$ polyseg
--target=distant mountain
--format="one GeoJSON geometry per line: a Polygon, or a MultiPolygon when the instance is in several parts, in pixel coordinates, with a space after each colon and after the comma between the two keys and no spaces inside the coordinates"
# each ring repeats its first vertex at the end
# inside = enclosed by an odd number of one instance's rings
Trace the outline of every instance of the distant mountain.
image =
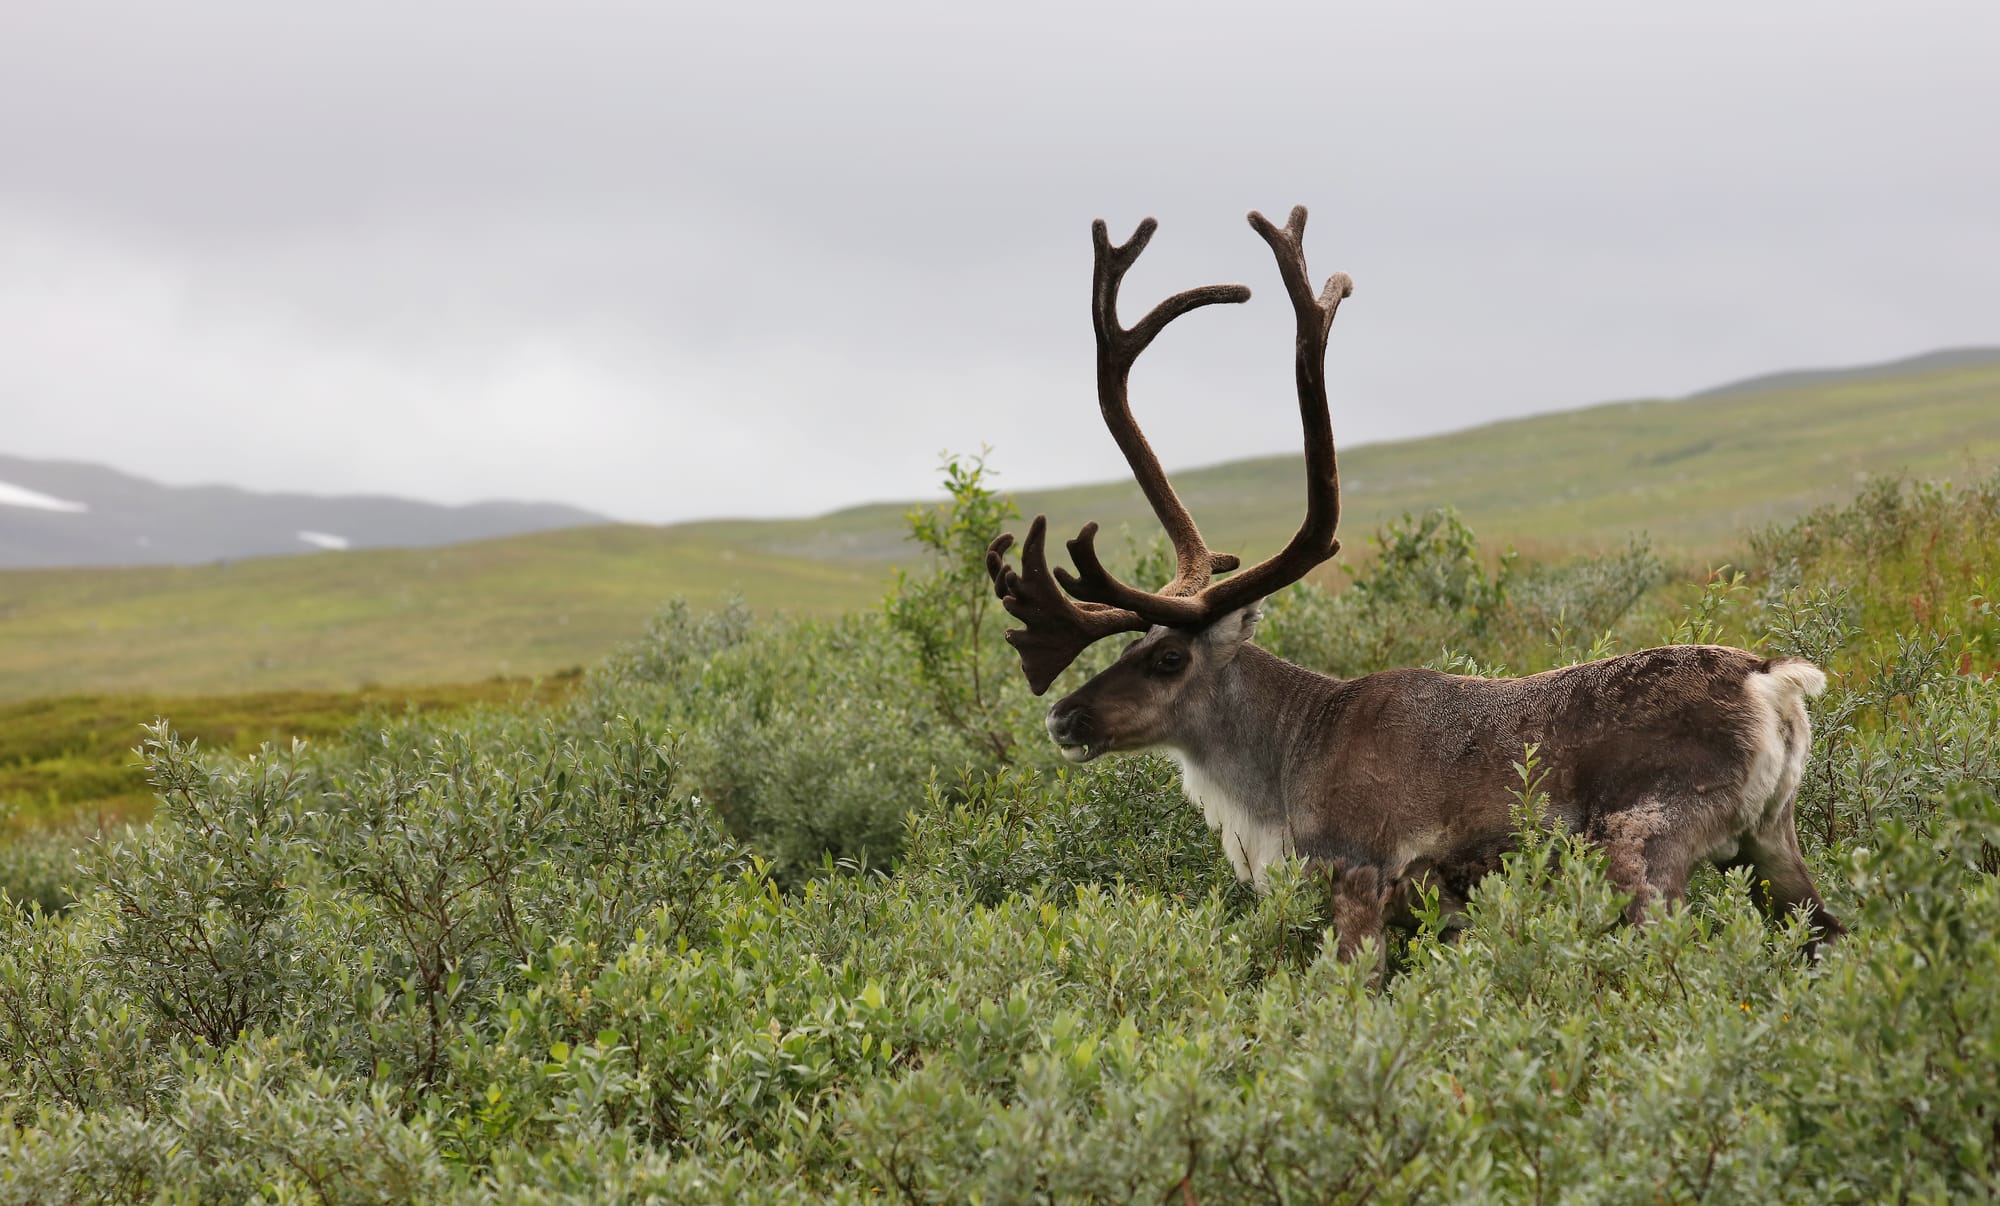
{"type": "Polygon", "coordinates": [[[192,564],[329,549],[430,546],[610,522],[603,516],[566,505],[502,501],[449,506],[384,496],[327,496],[256,492],[223,486],[174,487],[88,463],[43,461],[0,455],[0,568],[26,568],[192,564]]]}

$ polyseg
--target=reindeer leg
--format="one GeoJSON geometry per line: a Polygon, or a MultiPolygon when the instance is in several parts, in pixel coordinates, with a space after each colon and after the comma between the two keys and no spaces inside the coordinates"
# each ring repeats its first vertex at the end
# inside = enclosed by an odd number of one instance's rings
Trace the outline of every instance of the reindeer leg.
{"type": "Polygon", "coordinates": [[[1747,863],[1753,868],[1752,897],[1767,917],[1779,921],[1795,908],[1804,910],[1813,935],[1807,947],[1808,956],[1816,953],[1820,945],[1847,934],[1846,927],[1826,909],[1803,858],[1796,836],[1793,799],[1789,799],[1764,828],[1743,838],[1736,864],[1747,863]]]}
{"type": "Polygon", "coordinates": [[[1683,825],[1676,822],[1705,807],[1701,800],[1683,800],[1650,795],[1627,807],[1598,816],[1590,825],[1585,835],[1605,851],[1608,872],[1614,884],[1632,897],[1623,917],[1628,924],[1640,924],[1656,904],[1673,905],[1682,899],[1693,863],[1683,825]]]}
{"type": "Polygon", "coordinates": [[[1341,859],[1321,864],[1328,883],[1337,957],[1342,962],[1353,962],[1361,953],[1366,942],[1374,942],[1376,966],[1371,979],[1378,984],[1382,973],[1382,960],[1386,952],[1385,919],[1393,886],[1376,866],[1369,864],[1351,865],[1341,859]]]}

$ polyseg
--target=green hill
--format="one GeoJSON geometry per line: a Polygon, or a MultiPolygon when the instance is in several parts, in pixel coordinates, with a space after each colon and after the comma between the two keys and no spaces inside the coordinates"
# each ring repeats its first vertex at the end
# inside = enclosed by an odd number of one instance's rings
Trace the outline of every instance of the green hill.
{"type": "Polygon", "coordinates": [[[22,571],[0,574],[0,700],[107,691],[211,693],[268,689],[341,689],[370,684],[459,682],[499,675],[544,674],[594,660],[637,633],[666,600],[680,595],[699,608],[714,608],[738,592],[755,609],[838,613],[880,598],[886,565],[819,562],[715,545],[670,528],[615,525],[429,549],[372,550],[264,559],[197,567],[22,571]]]}
{"type": "MultiPolygon", "coordinates": [[[[1362,552],[1362,537],[1399,513],[1452,504],[1490,542],[1564,550],[1622,544],[1634,532],[1647,532],[1657,548],[1672,552],[1711,554],[1742,530],[1848,496],[1866,474],[1960,477],[2000,461],[2000,353],[1978,360],[1970,353],[1915,358],[1908,371],[1884,372],[1886,366],[1778,376],[1779,388],[1724,387],[1693,398],[1612,403],[1517,419],[1435,437],[1342,449],[1343,528],[1350,553],[1362,552]]],[[[1173,473],[1174,483],[1213,544],[1257,555],[1277,548],[1297,526],[1303,499],[1299,456],[1278,456],[1173,473]]],[[[782,555],[890,561],[900,552],[902,503],[851,509],[810,521],[698,525],[728,543],[782,555]]],[[[1121,523],[1150,538],[1155,523],[1135,485],[1120,481],[1018,494],[1024,514],[1047,513],[1056,532],[1068,535],[1091,518],[1115,532],[1121,523]]]]}
{"type": "MultiPolygon", "coordinates": [[[[739,592],[754,609],[831,615],[879,599],[904,545],[903,504],[875,504],[807,520],[702,522],[662,528],[603,526],[421,550],[367,550],[173,568],[0,572],[0,700],[89,691],[219,692],[455,681],[550,672],[594,659],[637,632],[664,601],[677,595],[708,608],[739,592]]],[[[1396,513],[1453,504],[1493,548],[1510,541],[1528,553],[1617,545],[1641,530],[1664,552],[1720,557],[1740,530],[1852,494],[1857,478],[1875,472],[1963,478],[2000,462],[2000,361],[1964,356],[1831,374],[1781,375],[1775,388],[1736,388],[1684,400],[1617,403],[1517,420],[1420,440],[1352,448],[1341,453],[1348,555],[1365,555],[1364,536],[1396,513]]],[[[1257,556],[1278,546],[1298,522],[1300,498],[1298,457],[1271,457],[1176,473],[1176,483],[1215,545],[1257,556]]],[[[1091,518],[1149,539],[1156,528],[1135,487],[1120,482],[1024,493],[1018,502],[1066,535],[1091,518]]],[[[968,416],[965,447],[978,444],[977,418],[968,416]]]]}

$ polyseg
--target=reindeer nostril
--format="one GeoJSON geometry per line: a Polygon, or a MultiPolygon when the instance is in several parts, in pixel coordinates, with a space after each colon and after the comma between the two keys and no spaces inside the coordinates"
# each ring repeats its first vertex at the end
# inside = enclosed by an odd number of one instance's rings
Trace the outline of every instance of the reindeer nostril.
{"type": "Polygon", "coordinates": [[[1089,744],[1094,728],[1087,711],[1080,709],[1059,709],[1051,710],[1047,722],[1047,727],[1052,737],[1060,744],[1068,746],[1089,744]]]}

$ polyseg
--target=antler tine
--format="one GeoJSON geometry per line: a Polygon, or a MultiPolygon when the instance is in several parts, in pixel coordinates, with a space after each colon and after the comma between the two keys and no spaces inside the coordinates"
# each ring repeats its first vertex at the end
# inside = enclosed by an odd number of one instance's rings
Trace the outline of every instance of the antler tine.
{"type": "Polygon", "coordinates": [[[1058,569],[1055,574],[1069,594],[1088,601],[1131,609],[1135,602],[1192,596],[1206,586],[1214,573],[1235,569],[1238,559],[1208,550],[1190,513],[1174,491],[1155,453],[1131,413],[1128,391],[1129,372],[1136,359],[1171,321],[1204,305],[1247,302],[1251,291],[1242,285],[1212,285],[1181,291],[1158,303],[1134,328],[1123,328],[1117,316],[1118,292],[1125,274],[1157,231],[1157,220],[1148,217],[1125,243],[1113,245],[1103,220],[1093,222],[1094,263],[1092,312],[1098,347],[1098,390],[1102,417],[1176,551],[1176,576],[1156,595],[1118,582],[1103,566],[1094,549],[1096,524],[1087,525],[1068,546],[1078,571],[1074,576],[1058,569]]]}
{"type": "Polygon", "coordinates": [[[1015,540],[1011,533],[1001,535],[988,547],[986,568],[1004,608],[1026,627],[1006,631],[1006,638],[1017,651],[1032,692],[1039,697],[1086,647],[1105,637],[1127,631],[1144,631],[1150,623],[1133,611],[1073,601],[1056,585],[1045,556],[1046,518],[1038,515],[1031,525],[1021,552],[1021,571],[1016,572],[1004,559],[1015,540]]]}
{"type": "MultiPolygon", "coordinates": [[[[1329,277],[1317,297],[1313,294],[1303,251],[1303,238],[1307,215],[1306,206],[1294,206],[1284,228],[1278,228],[1260,213],[1253,211],[1248,216],[1249,223],[1271,247],[1300,325],[1300,339],[1314,339],[1321,354],[1340,302],[1353,293],[1353,283],[1347,273],[1335,273],[1329,277]]],[[[1323,366],[1323,360],[1314,363],[1323,366]]]]}
{"type": "Polygon", "coordinates": [[[1192,310],[1209,304],[1244,303],[1252,296],[1249,288],[1241,285],[1208,285],[1181,291],[1160,302],[1134,328],[1124,329],[1117,318],[1117,298],[1125,274],[1150,242],[1158,227],[1157,219],[1145,218],[1125,244],[1110,244],[1107,225],[1102,219],[1094,220],[1092,230],[1095,255],[1092,307],[1101,353],[1108,347],[1126,370],[1171,321],[1192,310]]]}
{"type": "MultiPolygon", "coordinates": [[[[1173,580],[1158,592],[1147,592],[1116,579],[1102,563],[1093,544],[1099,527],[1093,520],[1065,545],[1078,571],[1073,575],[1059,566],[1052,573],[1068,595],[1097,604],[1141,613],[1152,623],[1175,625],[1199,623],[1206,613],[1199,593],[1207,586],[1208,573],[1188,574],[1185,561],[1173,580]]],[[[1205,557],[1211,572],[1227,572],[1240,563],[1234,555],[1212,553],[1204,544],[1196,546],[1195,556],[1205,557]]]]}

